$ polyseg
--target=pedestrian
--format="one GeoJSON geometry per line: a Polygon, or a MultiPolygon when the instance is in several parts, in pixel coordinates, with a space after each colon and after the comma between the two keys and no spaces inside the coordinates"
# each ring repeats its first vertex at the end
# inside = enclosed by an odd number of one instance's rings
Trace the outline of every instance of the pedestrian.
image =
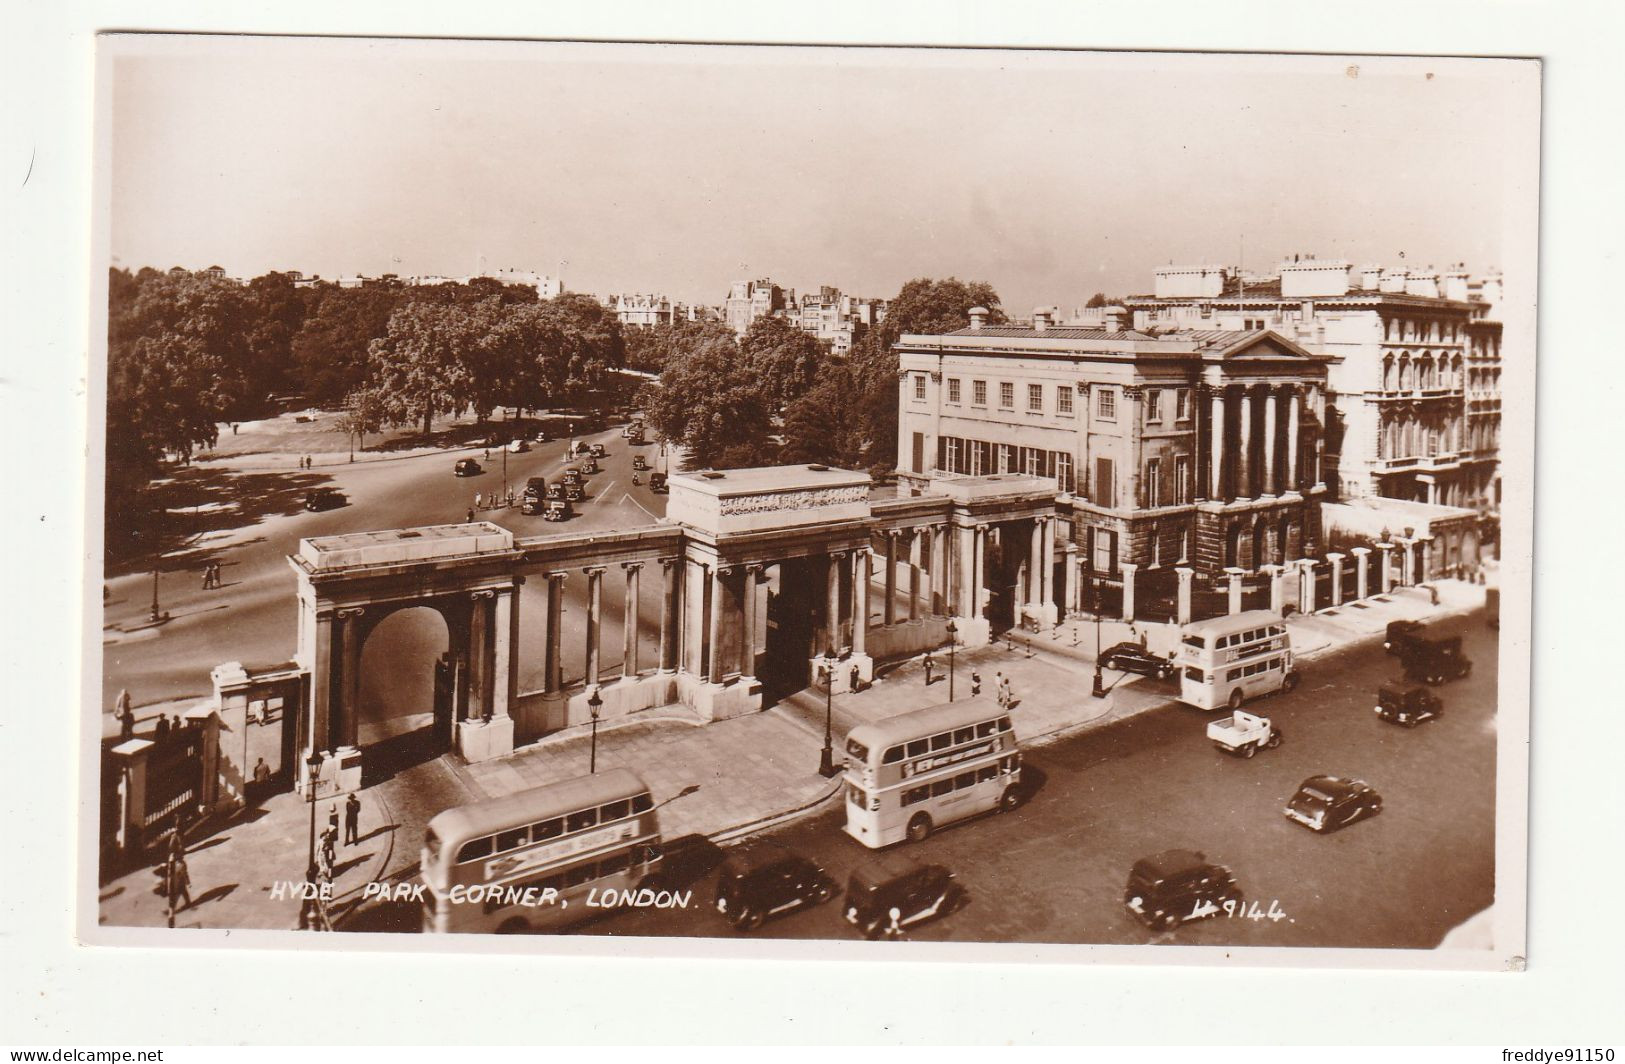
{"type": "Polygon", "coordinates": [[[972,696],[978,696],[981,692],[982,681],[978,672],[974,670],[970,673],[971,691],[972,696]]]}
{"type": "Polygon", "coordinates": [[[167,737],[169,730],[168,718],[159,713],[154,729],[154,742],[163,742],[167,737]]]}
{"type": "Polygon", "coordinates": [[[995,685],[998,705],[1003,709],[1007,708],[1008,704],[1008,697],[1005,679],[1001,671],[996,672],[995,685]]]}
{"type": "Polygon", "coordinates": [[[466,515],[466,519],[468,523],[472,523],[475,518],[475,513],[473,508],[469,508],[466,515]]]}
{"type": "Polygon", "coordinates": [[[926,652],[922,660],[925,676],[925,684],[928,688],[933,682],[933,677],[934,661],[930,653],[926,652]]]}
{"type": "Polygon", "coordinates": [[[1430,597],[1431,605],[1436,606],[1440,604],[1440,597],[1436,586],[1428,583],[1427,587],[1430,597]]]}
{"type": "Polygon", "coordinates": [[[178,847],[170,854],[166,871],[166,883],[168,898],[167,922],[169,927],[173,928],[176,913],[191,906],[192,902],[189,890],[189,871],[183,855],[185,849],[178,847]]]}
{"type": "Polygon", "coordinates": [[[201,589],[206,590],[211,589],[212,571],[212,563],[206,563],[203,569],[201,585],[201,589]]]}
{"type": "Polygon", "coordinates": [[[345,845],[357,844],[359,840],[359,816],[361,808],[361,802],[356,793],[352,792],[347,799],[345,808],[344,829],[344,841],[345,845]]]}
{"type": "Polygon", "coordinates": [[[238,423],[233,422],[231,425],[233,435],[238,435],[238,423]]]}
{"type": "Polygon", "coordinates": [[[135,720],[129,694],[127,689],[121,689],[116,699],[114,714],[120,726],[120,740],[127,740],[133,737],[134,733],[135,720]]]}
{"type": "Polygon", "coordinates": [[[331,826],[321,831],[319,855],[321,863],[320,870],[324,878],[331,880],[334,873],[338,835],[336,827],[331,826]]]}
{"type": "Polygon", "coordinates": [[[1008,710],[1014,707],[1016,700],[1013,691],[1013,686],[1010,678],[1006,677],[1003,681],[1003,705],[1008,710]]]}
{"type": "Polygon", "coordinates": [[[854,693],[858,692],[861,688],[862,684],[862,677],[861,668],[855,663],[850,667],[849,680],[849,690],[854,693]]]}
{"type": "Polygon", "coordinates": [[[474,498],[474,508],[478,510],[483,508],[483,492],[476,492],[474,498]]]}
{"type": "Polygon", "coordinates": [[[328,827],[334,834],[336,839],[339,826],[339,817],[338,804],[335,802],[330,804],[328,823],[328,827]]]}

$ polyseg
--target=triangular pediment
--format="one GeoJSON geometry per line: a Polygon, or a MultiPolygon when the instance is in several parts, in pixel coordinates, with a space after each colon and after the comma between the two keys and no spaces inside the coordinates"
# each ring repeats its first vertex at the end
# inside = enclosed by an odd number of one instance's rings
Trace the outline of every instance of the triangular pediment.
{"type": "Polygon", "coordinates": [[[1262,330],[1246,334],[1226,345],[1217,345],[1208,352],[1226,361],[1239,360],[1255,361],[1313,359],[1319,357],[1292,341],[1269,330],[1262,330]]]}

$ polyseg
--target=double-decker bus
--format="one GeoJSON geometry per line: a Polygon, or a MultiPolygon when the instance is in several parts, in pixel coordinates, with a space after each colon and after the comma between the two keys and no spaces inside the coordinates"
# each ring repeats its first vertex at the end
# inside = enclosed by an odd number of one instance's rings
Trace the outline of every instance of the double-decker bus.
{"type": "Polygon", "coordinates": [[[642,887],[658,871],[661,855],[657,817],[648,788],[631,770],[616,769],[442,811],[428,823],[419,867],[425,884],[423,930],[438,932],[511,932],[560,928],[590,917],[596,912],[585,903],[589,891],[609,892],[642,887]]]}
{"type": "Polygon", "coordinates": [[[1209,710],[1227,706],[1234,712],[1248,699],[1295,687],[1299,678],[1294,669],[1289,633],[1282,618],[1269,610],[1255,610],[1190,624],[1183,628],[1181,644],[1175,661],[1180,677],[1180,700],[1193,706],[1209,710]]]}
{"type": "Polygon", "coordinates": [[[903,840],[922,841],[937,827],[987,811],[1013,809],[1020,801],[1020,752],[1009,714],[987,698],[975,698],[908,713],[855,728],[847,736],[845,786],[847,820],[844,831],[865,845],[875,849],[903,840]]]}

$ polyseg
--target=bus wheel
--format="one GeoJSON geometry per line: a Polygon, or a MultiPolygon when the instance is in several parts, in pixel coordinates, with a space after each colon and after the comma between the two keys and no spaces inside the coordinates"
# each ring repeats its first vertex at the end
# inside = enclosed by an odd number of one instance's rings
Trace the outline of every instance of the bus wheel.
{"type": "Polygon", "coordinates": [[[1232,691],[1228,700],[1228,706],[1232,712],[1239,710],[1243,704],[1243,697],[1242,692],[1239,688],[1232,691]]]}
{"type": "Polygon", "coordinates": [[[931,832],[932,828],[931,818],[926,813],[920,813],[911,819],[907,828],[907,836],[909,840],[916,843],[925,840],[931,832]]]}
{"type": "Polygon", "coordinates": [[[1020,794],[1016,786],[1009,786],[1002,792],[998,808],[1002,812],[1014,811],[1020,804],[1020,794]]]}
{"type": "Polygon", "coordinates": [[[1290,672],[1284,677],[1283,684],[1283,689],[1289,692],[1293,690],[1299,685],[1300,678],[1297,672],[1290,672]]]}
{"type": "Polygon", "coordinates": [[[497,934],[519,934],[529,932],[528,922],[521,918],[516,917],[506,921],[497,928],[497,934]]]}

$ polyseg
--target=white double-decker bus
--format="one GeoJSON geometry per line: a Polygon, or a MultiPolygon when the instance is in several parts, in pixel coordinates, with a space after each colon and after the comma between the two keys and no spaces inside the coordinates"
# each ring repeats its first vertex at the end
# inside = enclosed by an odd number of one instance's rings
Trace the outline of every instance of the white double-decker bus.
{"type": "Polygon", "coordinates": [[[649,790],[631,770],[617,769],[442,811],[431,820],[426,831],[420,866],[425,890],[423,929],[435,932],[508,932],[563,927],[594,915],[595,910],[586,905],[588,891],[612,892],[646,885],[659,869],[661,854],[657,817],[649,790]]]}
{"type": "Polygon", "coordinates": [[[1009,714],[987,698],[975,698],[908,713],[852,729],[846,741],[846,833],[874,849],[904,840],[921,841],[937,827],[990,810],[1014,808],[1020,801],[1020,754],[1009,714]]]}
{"type": "Polygon", "coordinates": [[[1246,700],[1296,686],[1299,678],[1294,669],[1290,637],[1283,619],[1273,612],[1259,609],[1186,625],[1175,661],[1180,677],[1180,701],[1202,709],[1239,708],[1246,700]]]}

